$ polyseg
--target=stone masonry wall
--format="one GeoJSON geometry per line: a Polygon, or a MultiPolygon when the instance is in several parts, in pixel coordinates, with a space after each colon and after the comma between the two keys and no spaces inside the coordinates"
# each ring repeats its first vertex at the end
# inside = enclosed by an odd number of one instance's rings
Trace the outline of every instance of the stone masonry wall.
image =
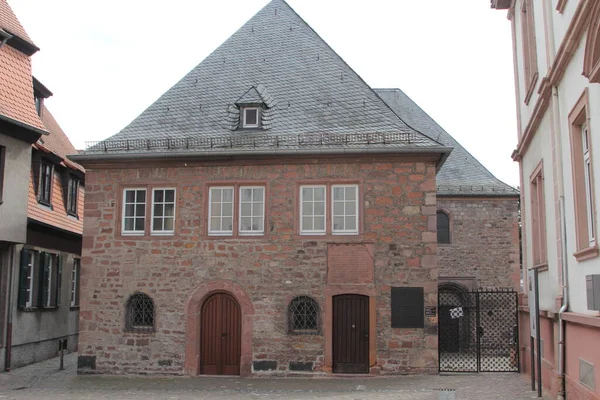
{"type": "Polygon", "coordinates": [[[403,161],[399,158],[379,161],[334,161],[314,160],[264,164],[257,162],[244,165],[175,164],[162,167],[138,167],[111,169],[88,168],[86,183],[79,350],[84,366],[93,367],[95,373],[144,373],[183,374],[184,358],[197,356],[185,353],[185,303],[195,288],[204,283],[219,280],[233,281],[244,289],[255,308],[252,359],[277,361],[276,373],[286,373],[290,362],[313,362],[315,370],[324,369],[325,341],[322,328],[319,335],[292,335],[287,332],[287,308],[290,300],[297,295],[313,296],[324,314],[327,279],[327,246],[331,243],[372,243],[374,247],[374,284],[370,284],[377,294],[377,364],[372,366],[386,373],[437,373],[437,321],[426,319],[426,329],[392,329],[390,319],[390,287],[395,286],[423,286],[425,291],[425,305],[430,306],[437,304],[437,268],[435,166],[433,162],[403,161]],[[363,227],[361,234],[354,236],[303,237],[297,234],[297,186],[299,182],[336,183],[358,182],[362,196],[359,208],[363,227]],[[207,183],[242,183],[249,181],[266,184],[266,236],[252,238],[206,236],[206,209],[207,183]],[[150,183],[162,187],[177,187],[176,232],[174,236],[119,237],[121,193],[125,186],[150,183]],[[124,306],[129,296],[138,290],[152,296],[156,309],[155,334],[136,334],[124,332],[124,306]]]}
{"type": "Polygon", "coordinates": [[[450,219],[451,244],[442,244],[438,246],[438,265],[440,277],[475,277],[478,287],[511,287],[518,290],[520,277],[518,223],[518,198],[508,198],[504,197],[492,198],[464,197],[456,198],[438,197],[438,209],[449,213],[450,219]]]}

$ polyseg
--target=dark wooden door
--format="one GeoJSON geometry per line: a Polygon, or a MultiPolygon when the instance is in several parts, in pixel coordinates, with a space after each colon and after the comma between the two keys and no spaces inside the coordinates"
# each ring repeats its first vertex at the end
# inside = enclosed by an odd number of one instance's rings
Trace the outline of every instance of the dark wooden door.
{"type": "Polygon", "coordinates": [[[200,365],[200,373],[207,375],[240,375],[241,342],[241,314],[239,305],[233,297],[224,293],[218,293],[209,297],[204,303],[201,310],[200,365]]]}
{"type": "Polygon", "coordinates": [[[340,295],[333,298],[333,371],[337,373],[369,373],[369,297],[358,295],[340,295]]]}

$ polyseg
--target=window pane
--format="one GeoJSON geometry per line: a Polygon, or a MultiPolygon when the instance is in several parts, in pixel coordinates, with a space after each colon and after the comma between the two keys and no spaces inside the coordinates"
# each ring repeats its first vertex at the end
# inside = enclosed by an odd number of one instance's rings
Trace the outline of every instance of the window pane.
{"type": "Polygon", "coordinates": [[[221,214],[221,204],[219,203],[212,203],[211,206],[211,216],[220,216],[221,214]]]}
{"type": "Polygon", "coordinates": [[[246,125],[256,125],[257,123],[257,115],[258,113],[256,109],[246,109],[245,112],[245,121],[246,125]]]}
{"type": "Polygon", "coordinates": [[[163,208],[162,204],[155,204],[154,207],[154,216],[162,216],[163,214],[163,208]]]}
{"type": "Polygon", "coordinates": [[[138,190],[137,193],[137,202],[145,202],[146,198],[146,194],[145,190],[138,190]]]}
{"type": "Polygon", "coordinates": [[[254,217],[256,218],[252,218],[252,226],[253,230],[260,231],[262,232],[264,229],[264,222],[262,217],[254,217]]]}
{"type": "Polygon", "coordinates": [[[242,203],[241,206],[241,216],[250,216],[252,207],[251,203],[242,203]]]}
{"type": "Polygon", "coordinates": [[[313,198],[313,188],[309,188],[306,187],[302,188],[302,199],[303,201],[312,200],[313,198]]]}
{"type": "Polygon", "coordinates": [[[164,230],[167,231],[173,231],[174,229],[174,218],[165,218],[164,221],[164,230]]]}
{"type": "Polygon", "coordinates": [[[163,223],[162,218],[154,218],[154,230],[159,231],[163,230],[163,223]]]}
{"type": "Polygon", "coordinates": [[[135,201],[135,191],[131,191],[129,190],[127,191],[126,192],[126,202],[131,203],[135,201]]]}
{"type": "Polygon", "coordinates": [[[254,189],[254,201],[262,201],[264,197],[264,188],[258,188],[254,189]]]}
{"type": "Polygon", "coordinates": [[[344,188],[342,187],[334,187],[333,194],[333,200],[343,200],[344,198],[344,188]]]}
{"type": "Polygon", "coordinates": [[[252,218],[248,217],[242,217],[241,220],[241,229],[242,231],[246,231],[251,230],[252,220],[252,218]]]}
{"type": "Polygon", "coordinates": [[[316,202],[314,205],[314,214],[317,215],[321,216],[325,215],[325,203],[323,202],[316,202]]]}
{"type": "Polygon", "coordinates": [[[211,201],[214,202],[220,202],[221,200],[221,196],[222,190],[217,188],[211,188],[211,201]]]}
{"type": "Polygon", "coordinates": [[[145,204],[137,204],[136,207],[136,216],[140,217],[145,216],[145,204]]]}
{"type": "Polygon", "coordinates": [[[232,202],[233,198],[233,189],[223,189],[223,197],[222,195],[223,202],[232,202]]]}
{"type": "Polygon", "coordinates": [[[313,203],[309,202],[303,202],[302,207],[302,212],[303,216],[308,216],[313,215],[313,203]]]}
{"type": "Polygon", "coordinates": [[[166,204],[165,207],[165,211],[164,215],[167,216],[174,216],[174,204],[166,204]]]}
{"type": "Polygon", "coordinates": [[[302,230],[309,230],[307,231],[313,230],[313,221],[312,217],[303,217],[302,220],[302,230]]]}
{"type": "Polygon", "coordinates": [[[226,203],[222,205],[222,215],[225,216],[232,216],[233,206],[233,204],[231,203],[226,203]]]}
{"type": "Polygon", "coordinates": [[[352,217],[352,216],[350,217],[346,217],[345,220],[345,230],[355,230],[357,229],[356,222],[356,217],[352,217]]]}
{"type": "Polygon", "coordinates": [[[165,201],[168,202],[174,202],[174,195],[175,191],[173,190],[166,190],[165,193],[165,201]]]}
{"type": "Polygon", "coordinates": [[[314,199],[323,201],[325,197],[325,188],[315,188],[314,191],[314,199]]]}
{"type": "Polygon", "coordinates": [[[342,202],[334,202],[333,207],[333,214],[336,215],[343,215],[344,213],[344,203],[342,202]]]}
{"type": "Polygon", "coordinates": [[[135,206],[132,204],[127,204],[125,207],[125,216],[134,216],[134,212],[135,206]]]}
{"type": "Polygon", "coordinates": [[[325,230],[325,218],[323,217],[315,217],[314,220],[314,229],[320,231],[325,230]]]}
{"type": "Polygon", "coordinates": [[[163,202],[164,192],[163,190],[155,190],[154,193],[154,201],[157,202],[163,202]]]}
{"type": "Polygon", "coordinates": [[[244,202],[248,202],[252,200],[252,189],[241,189],[241,201],[244,202]]]}
{"type": "Polygon", "coordinates": [[[335,230],[343,230],[344,228],[344,217],[334,217],[334,221],[333,228],[335,230]]]}
{"type": "Polygon", "coordinates": [[[127,231],[129,231],[133,230],[134,226],[134,219],[132,218],[126,218],[125,221],[125,228],[123,228],[127,231]]]}
{"type": "Polygon", "coordinates": [[[144,219],[142,218],[136,218],[135,221],[135,230],[138,231],[143,231],[144,229],[144,219]]]}
{"type": "Polygon", "coordinates": [[[210,222],[210,230],[215,231],[220,231],[221,229],[220,221],[221,221],[219,217],[211,217],[210,222]]]}
{"type": "Polygon", "coordinates": [[[230,217],[226,217],[228,218],[223,218],[223,230],[228,231],[232,231],[233,226],[232,223],[232,218],[230,217]]]}
{"type": "Polygon", "coordinates": [[[356,200],[357,188],[355,187],[347,187],[345,191],[345,196],[346,200],[356,200]]]}
{"type": "Polygon", "coordinates": [[[262,216],[263,214],[263,202],[253,203],[253,216],[262,216]]]}
{"type": "Polygon", "coordinates": [[[355,215],[356,213],[356,203],[352,201],[353,202],[346,202],[345,207],[345,214],[348,215],[355,215]]]}

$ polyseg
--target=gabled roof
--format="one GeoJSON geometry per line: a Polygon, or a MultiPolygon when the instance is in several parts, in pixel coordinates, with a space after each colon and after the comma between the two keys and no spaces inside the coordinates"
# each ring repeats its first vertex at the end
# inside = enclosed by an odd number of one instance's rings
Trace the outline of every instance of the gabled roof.
{"type": "Polygon", "coordinates": [[[376,93],[391,107],[402,120],[415,129],[444,145],[454,149],[438,173],[437,177],[438,195],[518,195],[518,190],[499,180],[424,111],[403,92],[399,89],[375,89],[376,93]]]}
{"type": "MultiPolygon", "coordinates": [[[[33,131],[38,135],[46,131],[35,109],[34,95],[32,77],[31,61],[28,55],[9,45],[5,45],[0,48],[0,120],[33,131]]],[[[22,40],[31,41],[9,6],[6,0],[0,0],[0,28],[14,35],[19,35],[22,40]]]]}
{"type": "Polygon", "coordinates": [[[80,165],[68,159],[67,160],[67,155],[77,154],[78,152],[73,145],[46,106],[42,106],[42,120],[46,128],[51,134],[41,137],[34,146],[40,150],[46,152],[50,152],[62,159],[61,163],[65,166],[74,170],[85,172],[85,169],[80,165]]]}
{"type": "MultiPolygon", "coordinates": [[[[242,136],[263,143],[276,137],[277,146],[284,146],[287,139],[292,138],[290,146],[306,143],[300,135],[316,135],[325,139],[338,135],[381,135],[380,147],[401,148],[437,148],[442,153],[450,151],[438,143],[408,127],[342,59],[282,0],[273,0],[224,43],[120,132],[87,152],[101,149],[115,152],[124,151],[118,142],[139,141],[143,147],[152,140],[180,139],[187,140],[185,148],[205,137],[221,137],[228,143],[232,143],[242,136]],[[239,110],[236,104],[240,99],[253,101],[260,99],[266,103],[269,112],[263,115],[263,129],[259,131],[238,130],[239,110]],[[258,133],[263,136],[257,139],[252,136],[258,133]]],[[[337,139],[334,147],[344,149],[346,141],[337,139]]],[[[328,146],[318,139],[310,144],[322,148],[328,146]]],[[[168,151],[174,151],[173,142],[168,142],[168,151]]],[[[364,136],[363,143],[374,143],[364,136]]],[[[129,142],[126,149],[132,149],[129,142]]]]}

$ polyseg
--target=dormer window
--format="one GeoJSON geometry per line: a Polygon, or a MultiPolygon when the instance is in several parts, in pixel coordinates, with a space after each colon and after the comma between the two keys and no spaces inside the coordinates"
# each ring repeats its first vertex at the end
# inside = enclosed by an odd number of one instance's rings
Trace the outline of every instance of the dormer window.
{"type": "Polygon", "coordinates": [[[259,107],[244,107],[242,111],[243,111],[243,128],[258,128],[259,124],[259,107]]]}

